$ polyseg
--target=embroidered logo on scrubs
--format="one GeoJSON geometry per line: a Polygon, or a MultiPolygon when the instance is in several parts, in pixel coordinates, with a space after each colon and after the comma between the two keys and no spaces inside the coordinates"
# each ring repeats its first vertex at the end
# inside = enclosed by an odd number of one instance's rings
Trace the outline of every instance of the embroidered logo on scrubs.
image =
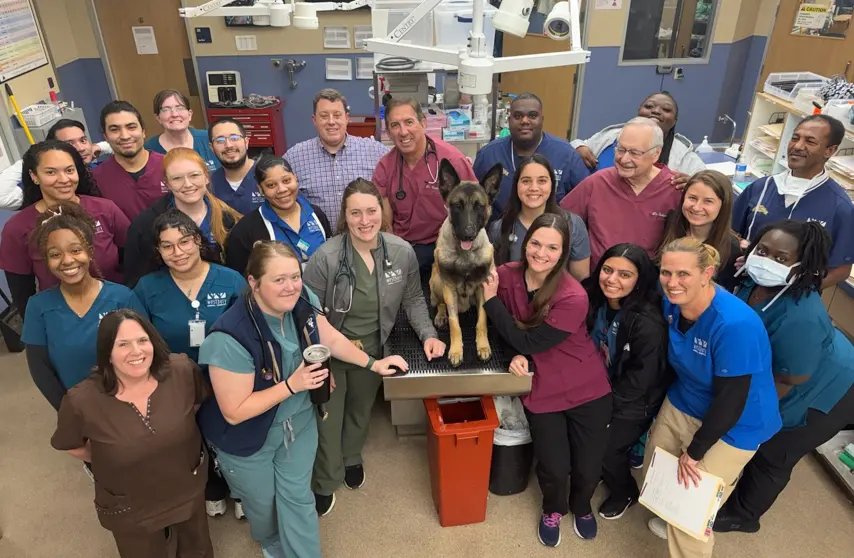
{"type": "Polygon", "coordinates": [[[206,297],[206,301],[207,307],[219,307],[226,306],[228,301],[228,294],[224,292],[218,293],[208,293],[206,297]]]}
{"type": "Polygon", "coordinates": [[[767,209],[764,205],[760,204],[759,204],[752,210],[756,213],[760,213],[764,215],[768,215],[768,211],[767,209]]]}
{"type": "Polygon", "coordinates": [[[96,220],[95,223],[95,234],[102,233],[103,233],[103,229],[101,224],[99,220],[96,220]]]}
{"type": "Polygon", "coordinates": [[[667,218],[667,214],[659,212],[653,211],[652,213],[651,211],[651,216],[656,217],[660,219],[665,219],[667,218]]]}
{"type": "Polygon", "coordinates": [[[316,232],[320,231],[320,227],[317,222],[313,219],[310,219],[306,224],[307,230],[310,232],[316,232]]]}
{"type": "Polygon", "coordinates": [[[403,282],[402,270],[398,269],[393,270],[388,270],[384,272],[385,279],[388,286],[396,284],[403,282]]]}
{"type": "Polygon", "coordinates": [[[102,312],[104,313],[99,313],[98,316],[99,324],[102,319],[110,313],[111,312],[102,312]]]}
{"type": "Polygon", "coordinates": [[[257,191],[253,191],[251,197],[251,203],[258,205],[262,204],[265,200],[265,199],[261,193],[257,191]]]}
{"type": "Polygon", "coordinates": [[[826,221],[813,218],[812,219],[811,217],[806,219],[807,222],[815,222],[819,223],[822,227],[826,228],[827,224],[826,221]]]}
{"type": "Polygon", "coordinates": [[[693,351],[697,354],[701,356],[707,356],[708,341],[695,337],[693,345],[693,351]]]}
{"type": "Polygon", "coordinates": [[[161,192],[165,194],[169,192],[169,190],[167,186],[164,181],[161,181],[161,192]]]}

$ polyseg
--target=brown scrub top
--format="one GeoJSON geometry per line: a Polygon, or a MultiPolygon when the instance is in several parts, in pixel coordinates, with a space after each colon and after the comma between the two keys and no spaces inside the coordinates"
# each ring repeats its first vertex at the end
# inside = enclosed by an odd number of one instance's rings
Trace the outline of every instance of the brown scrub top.
{"type": "Polygon", "coordinates": [[[68,391],[59,409],[57,429],[50,442],[56,450],[69,450],[82,447],[88,440],[91,444],[93,473],[95,480],[95,506],[102,527],[114,531],[144,529],[151,531],[188,520],[204,491],[208,469],[201,436],[195,418],[196,407],[210,394],[210,388],[202,377],[198,366],[183,354],[172,354],[161,372],[163,378],[149,398],[147,412],[106,393],[99,375],[94,374],[68,391]]]}

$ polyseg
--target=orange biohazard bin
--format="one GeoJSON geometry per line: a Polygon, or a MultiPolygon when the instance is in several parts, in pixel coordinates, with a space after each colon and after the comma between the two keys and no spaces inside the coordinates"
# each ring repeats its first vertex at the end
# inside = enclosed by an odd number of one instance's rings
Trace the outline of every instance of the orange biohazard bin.
{"type": "Polygon", "coordinates": [[[494,431],[499,423],[492,396],[477,398],[464,398],[442,402],[436,399],[423,400],[431,424],[428,433],[428,452],[433,499],[439,516],[440,526],[445,527],[484,522],[486,515],[487,499],[494,431]]]}

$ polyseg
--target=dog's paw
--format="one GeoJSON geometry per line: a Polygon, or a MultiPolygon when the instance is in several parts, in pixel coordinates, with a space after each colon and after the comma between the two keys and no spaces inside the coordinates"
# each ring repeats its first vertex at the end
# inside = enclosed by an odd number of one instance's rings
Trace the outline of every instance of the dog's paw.
{"type": "Polygon", "coordinates": [[[364,349],[363,345],[361,341],[357,339],[358,340],[352,340],[352,342],[357,349],[364,351],[364,349]]]}
{"type": "Polygon", "coordinates": [[[434,323],[435,327],[440,329],[445,327],[448,323],[446,312],[441,311],[436,314],[434,319],[434,323]]]}
{"type": "Polygon", "coordinates": [[[478,344],[477,349],[477,353],[480,360],[485,361],[489,360],[491,357],[491,349],[488,343],[482,345],[478,344]]]}
{"type": "Polygon", "coordinates": [[[463,357],[463,350],[462,346],[458,347],[452,346],[448,353],[448,359],[450,363],[453,367],[457,367],[462,363],[463,357]]]}

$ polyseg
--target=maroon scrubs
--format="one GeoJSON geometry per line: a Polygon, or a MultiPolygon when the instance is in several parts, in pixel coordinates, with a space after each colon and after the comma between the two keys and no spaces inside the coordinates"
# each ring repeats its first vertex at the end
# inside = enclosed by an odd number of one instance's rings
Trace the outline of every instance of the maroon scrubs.
{"type": "Polygon", "coordinates": [[[124,213],[131,222],[142,210],[147,208],[169,192],[164,180],[163,155],[155,152],[149,152],[149,159],[141,176],[137,180],[116,161],[114,155],[93,169],[92,173],[104,198],[112,200],[124,213]]]}

